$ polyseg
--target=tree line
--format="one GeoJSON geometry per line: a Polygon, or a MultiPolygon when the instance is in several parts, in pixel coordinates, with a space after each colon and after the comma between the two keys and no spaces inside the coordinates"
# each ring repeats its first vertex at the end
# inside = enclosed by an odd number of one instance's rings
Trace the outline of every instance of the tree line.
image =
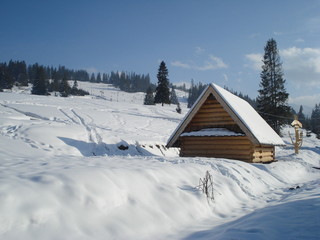
{"type": "Polygon", "coordinates": [[[110,74],[104,73],[90,74],[85,70],[77,70],[69,69],[64,66],[60,66],[56,68],[47,66],[44,66],[37,63],[28,66],[25,61],[15,61],[11,60],[7,63],[0,63],[0,92],[4,89],[11,89],[14,85],[21,86],[28,86],[29,83],[40,86],[35,86],[33,93],[44,95],[50,92],[62,92],[62,95],[76,94],[77,95],[88,94],[82,91],[76,91],[77,81],[72,87],[67,84],[67,80],[112,84],[124,91],[129,92],[145,92],[149,86],[155,88],[155,85],[151,84],[149,74],[137,74],[133,72],[129,73],[123,72],[116,72],[112,71],[110,74]]]}
{"type": "Polygon", "coordinates": [[[24,61],[13,61],[11,60],[7,63],[0,63],[0,91],[3,91],[3,89],[11,89],[14,85],[19,86],[26,86],[30,83],[32,84],[32,88],[31,93],[38,95],[47,95],[52,92],[55,92],[55,95],[59,95],[65,97],[71,95],[88,95],[89,93],[83,90],[78,88],[77,80],[74,80],[72,88],[67,81],[75,77],[82,79],[80,76],[84,74],[84,71],[79,71],[69,70],[62,66],[59,66],[59,68],[47,67],[40,65],[37,63],[31,65],[27,65],[24,61]]]}

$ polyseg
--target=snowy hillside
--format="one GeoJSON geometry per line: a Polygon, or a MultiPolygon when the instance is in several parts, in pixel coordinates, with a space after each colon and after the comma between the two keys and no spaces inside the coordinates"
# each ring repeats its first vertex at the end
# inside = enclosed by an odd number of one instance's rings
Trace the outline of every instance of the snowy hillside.
{"type": "Polygon", "coordinates": [[[267,165],[246,163],[234,160],[198,158],[180,158],[176,149],[166,149],[164,145],[173,131],[187,112],[186,101],[182,92],[177,91],[182,109],[182,114],[177,113],[174,106],[142,106],[144,93],[124,93],[108,85],[79,82],[79,87],[90,92],[91,96],[66,98],[30,95],[30,89],[15,89],[11,92],[0,92],[0,239],[159,239],[318,239],[320,231],[320,141],[313,136],[304,139],[303,147],[299,155],[294,155],[288,134],[289,128],[284,131],[284,141],[289,145],[277,149],[277,162],[267,165]],[[212,175],[214,186],[214,200],[207,199],[196,187],[207,171],[212,175]]]}

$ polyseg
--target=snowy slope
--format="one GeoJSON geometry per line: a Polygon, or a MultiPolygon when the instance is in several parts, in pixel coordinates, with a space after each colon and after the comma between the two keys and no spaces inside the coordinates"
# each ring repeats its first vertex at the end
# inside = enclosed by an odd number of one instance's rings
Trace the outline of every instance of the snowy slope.
{"type": "MultiPolygon", "coordinates": [[[[122,92],[109,85],[84,83],[79,83],[80,87],[89,91],[92,95],[84,97],[61,98],[30,95],[28,89],[0,93],[0,239],[187,239],[317,239],[320,233],[320,213],[319,196],[320,170],[313,167],[320,167],[320,142],[314,136],[305,139],[301,154],[296,156],[291,146],[277,147],[277,156],[278,162],[267,165],[246,163],[234,160],[197,158],[179,158],[176,149],[167,150],[163,146],[187,111],[185,102],[181,103],[183,114],[176,113],[175,106],[143,106],[143,93],[130,94],[122,92]],[[204,176],[207,170],[212,174],[214,185],[214,201],[209,200],[196,187],[204,176]]],[[[284,131],[284,140],[288,145],[290,141],[287,131],[293,131],[289,128],[284,131]]],[[[176,91],[182,97],[183,93],[176,91]]]]}

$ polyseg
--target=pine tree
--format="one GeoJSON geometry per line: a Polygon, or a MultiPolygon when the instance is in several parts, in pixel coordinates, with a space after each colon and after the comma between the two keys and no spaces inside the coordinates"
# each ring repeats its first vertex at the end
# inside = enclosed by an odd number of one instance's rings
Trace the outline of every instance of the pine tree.
{"type": "Polygon", "coordinates": [[[298,120],[300,121],[303,126],[303,128],[305,128],[306,120],[306,118],[303,112],[303,107],[304,106],[300,105],[299,111],[297,115],[298,116],[298,120]]]}
{"type": "Polygon", "coordinates": [[[156,89],[155,99],[155,103],[161,103],[163,107],[164,104],[170,104],[170,98],[169,100],[170,94],[169,86],[168,71],[164,61],[163,60],[160,64],[158,71],[157,77],[158,81],[158,85],[156,89]]]}
{"type": "Polygon", "coordinates": [[[189,90],[188,101],[188,103],[187,107],[190,108],[191,108],[206,87],[208,85],[203,85],[201,82],[197,84],[194,84],[193,78],[191,81],[191,86],[189,90]]]}
{"type": "Polygon", "coordinates": [[[96,82],[100,83],[102,81],[100,71],[97,75],[96,80],[96,82]]]}
{"type": "Polygon", "coordinates": [[[170,94],[170,103],[172,104],[176,104],[176,106],[179,102],[174,88],[172,86],[170,94]]]}
{"type": "Polygon", "coordinates": [[[60,84],[60,89],[59,91],[62,97],[66,97],[70,95],[71,91],[71,88],[67,80],[67,77],[65,73],[63,77],[63,78],[60,84]]]}
{"type": "Polygon", "coordinates": [[[273,39],[269,39],[264,49],[265,51],[263,61],[262,71],[260,75],[261,79],[259,93],[257,100],[258,110],[262,116],[277,133],[280,133],[281,127],[286,123],[286,119],[282,117],[290,117],[290,109],[287,103],[288,97],[289,95],[284,87],[285,81],[283,77],[282,67],[282,63],[280,61],[280,57],[278,53],[276,41],[273,39]]]}
{"type": "Polygon", "coordinates": [[[5,64],[0,64],[0,89],[11,89],[13,85],[13,79],[6,64],[4,63],[5,64]]]}
{"type": "Polygon", "coordinates": [[[76,89],[78,88],[78,84],[77,80],[74,80],[73,87],[71,88],[76,89]]]}
{"type": "Polygon", "coordinates": [[[37,95],[46,95],[47,93],[47,83],[45,78],[46,76],[44,67],[40,66],[39,65],[36,69],[35,78],[33,82],[33,85],[31,93],[37,95]]]}
{"type": "Polygon", "coordinates": [[[319,105],[317,103],[315,106],[313,110],[312,109],[311,120],[311,128],[312,132],[317,133],[315,134],[320,134],[320,102],[319,105]]]}
{"type": "Polygon", "coordinates": [[[90,78],[90,82],[96,82],[95,74],[93,73],[92,73],[90,78]]]}
{"type": "Polygon", "coordinates": [[[146,94],[144,100],[144,105],[155,105],[153,92],[151,88],[152,87],[149,87],[146,92],[146,94]]]}

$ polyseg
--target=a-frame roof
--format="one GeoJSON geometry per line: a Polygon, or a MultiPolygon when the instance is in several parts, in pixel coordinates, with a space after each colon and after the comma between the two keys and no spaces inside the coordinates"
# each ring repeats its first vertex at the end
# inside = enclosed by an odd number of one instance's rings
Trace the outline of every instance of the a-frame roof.
{"type": "Polygon", "coordinates": [[[215,84],[210,84],[202,93],[189,111],[173,133],[169,139],[167,143],[167,147],[171,147],[175,144],[179,137],[183,132],[200,108],[204,103],[210,94],[212,94],[228,113],[232,119],[236,122],[241,129],[251,141],[254,145],[285,145],[283,141],[279,136],[266,122],[255,110],[249,103],[215,84]]]}

